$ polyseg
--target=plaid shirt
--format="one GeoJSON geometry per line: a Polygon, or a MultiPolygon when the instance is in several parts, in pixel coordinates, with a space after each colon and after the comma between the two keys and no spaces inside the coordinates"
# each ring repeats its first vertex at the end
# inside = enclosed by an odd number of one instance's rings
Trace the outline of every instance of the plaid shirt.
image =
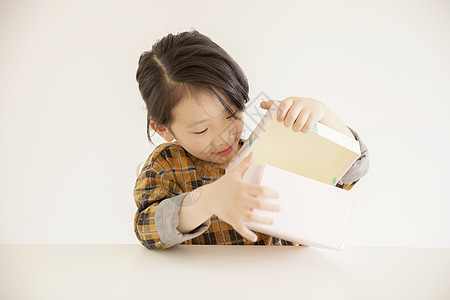
{"type": "MultiPolygon", "coordinates": [[[[289,246],[305,246],[300,244],[253,231],[257,236],[257,241],[253,242],[244,238],[228,224],[214,215],[189,233],[183,234],[176,229],[179,223],[179,210],[183,199],[186,194],[201,186],[215,181],[225,174],[225,169],[218,168],[192,155],[175,141],[158,145],[153,151],[144,164],[136,181],[133,194],[137,209],[134,219],[134,231],[141,244],[151,250],[165,249],[181,244],[189,245],[196,244],[209,245],[213,244],[230,245],[266,245],[289,246]]],[[[360,144],[361,155],[335,186],[349,191],[368,171],[368,154],[367,149],[360,139],[358,135],[352,128],[348,127],[360,144]]],[[[240,146],[244,143],[245,139],[239,139],[240,146]]]]}

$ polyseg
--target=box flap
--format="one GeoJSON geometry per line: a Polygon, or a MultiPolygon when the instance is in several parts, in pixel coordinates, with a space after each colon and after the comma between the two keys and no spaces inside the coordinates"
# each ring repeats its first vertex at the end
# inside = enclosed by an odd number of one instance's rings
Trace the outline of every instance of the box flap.
{"type": "Polygon", "coordinates": [[[283,123],[277,121],[276,115],[279,105],[278,101],[274,103],[261,120],[236,155],[230,162],[226,169],[226,173],[232,170],[252,150],[255,155],[254,164],[267,164],[331,185],[335,185],[354,163],[361,154],[358,141],[319,122],[316,122],[312,130],[306,134],[301,132],[293,132],[292,127],[286,128],[283,123]]]}

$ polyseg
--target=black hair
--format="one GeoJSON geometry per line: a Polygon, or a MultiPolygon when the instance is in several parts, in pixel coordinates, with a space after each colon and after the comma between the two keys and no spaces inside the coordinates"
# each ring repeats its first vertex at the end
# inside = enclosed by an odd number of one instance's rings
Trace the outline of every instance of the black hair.
{"type": "MultiPolygon", "coordinates": [[[[227,96],[229,100],[238,110],[243,111],[249,99],[248,93],[249,89],[248,82],[245,74],[235,60],[221,47],[206,36],[194,29],[174,35],[170,33],[154,43],[151,50],[143,52],[140,56],[136,76],[140,92],[147,108],[147,138],[153,144],[149,132],[151,119],[159,126],[164,126],[170,129],[174,121],[173,110],[183,98],[189,94],[193,100],[200,93],[210,93],[218,99],[229,113],[233,113],[231,108],[213,88],[217,89],[227,96]]],[[[233,118],[239,118],[234,113],[233,118]]]]}

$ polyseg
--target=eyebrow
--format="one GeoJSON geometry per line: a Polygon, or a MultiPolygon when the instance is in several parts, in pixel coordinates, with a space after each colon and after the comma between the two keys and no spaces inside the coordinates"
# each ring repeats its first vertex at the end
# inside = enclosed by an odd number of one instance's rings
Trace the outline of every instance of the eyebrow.
{"type": "Polygon", "coordinates": [[[192,127],[199,124],[209,120],[210,119],[206,119],[198,121],[191,122],[193,123],[188,124],[188,128],[192,127]]]}

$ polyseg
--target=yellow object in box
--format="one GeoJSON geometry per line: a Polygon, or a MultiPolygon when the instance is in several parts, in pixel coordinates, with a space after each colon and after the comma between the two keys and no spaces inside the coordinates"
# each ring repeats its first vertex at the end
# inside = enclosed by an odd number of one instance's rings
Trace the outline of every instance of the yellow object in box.
{"type": "Polygon", "coordinates": [[[254,165],[262,164],[266,164],[322,182],[334,186],[354,163],[361,154],[358,141],[319,122],[316,122],[312,130],[306,133],[298,132],[293,132],[292,127],[286,128],[282,122],[278,122],[276,116],[279,105],[276,101],[267,112],[258,124],[247,140],[227,167],[226,172],[231,170],[251,151],[255,153],[254,165]]]}

